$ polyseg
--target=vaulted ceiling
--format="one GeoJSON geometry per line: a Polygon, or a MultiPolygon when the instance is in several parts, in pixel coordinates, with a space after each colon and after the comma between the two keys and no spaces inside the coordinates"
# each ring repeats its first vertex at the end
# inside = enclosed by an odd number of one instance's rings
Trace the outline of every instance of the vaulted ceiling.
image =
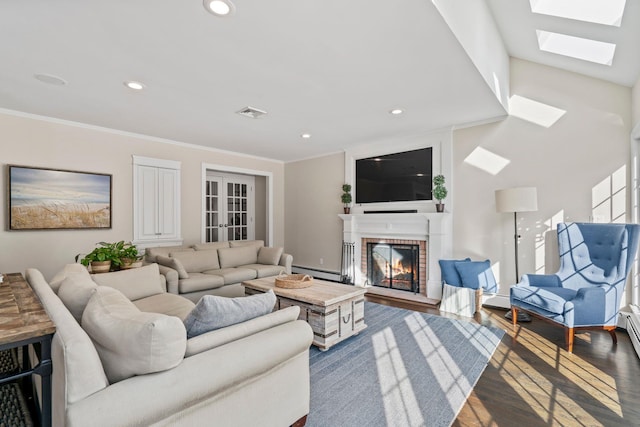
{"type": "MultiPolygon", "coordinates": [[[[420,135],[442,128],[504,117],[506,111],[436,7],[437,1],[404,0],[388,4],[379,0],[319,1],[281,0],[234,0],[236,13],[222,18],[205,11],[202,0],[160,1],[3,0],[0,5],[0,105],[2,109],[50,117],[177,141],[286,161],[322,155],[369,142],[420,135]],[[235,113],[248,106],[267,112],[255,120],[235,113]],[[137,91],[125,86],[124,81],[142,81],[145,89],[137,91]],[[403,109],[403,115],[390,114],[391,109],[403,109]]],[[[487,0],[509,54],[632,86],[639,73],[640,14],[637,0],[628,0],[622,25],[613,35],[623,37],[612,66],[597,66],[540,51],[535,43],[535,25],[559,26],[558,21],[533,15],[527,0],[487,0]]],[[[608,38],[611,31],[597,26],[585,31],[608,38]]],[[[583,28],[570,21],[569,29],[583,28]]]]}

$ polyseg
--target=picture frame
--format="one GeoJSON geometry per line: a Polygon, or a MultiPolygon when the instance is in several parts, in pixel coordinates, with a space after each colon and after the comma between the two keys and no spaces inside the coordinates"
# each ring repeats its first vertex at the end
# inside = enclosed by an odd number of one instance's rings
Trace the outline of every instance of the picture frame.
{"type": "Polygon", "coordinates": [[[112,229],[112,175],[108,174],[15,165],[7,165],[8,230],[50,230],[73,229],[112,229]]]}

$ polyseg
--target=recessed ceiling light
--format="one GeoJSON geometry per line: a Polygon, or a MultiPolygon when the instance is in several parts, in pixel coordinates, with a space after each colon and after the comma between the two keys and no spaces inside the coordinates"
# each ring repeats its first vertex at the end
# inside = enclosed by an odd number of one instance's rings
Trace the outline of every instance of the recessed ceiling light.
{"type": "Polygon", "coordinates": [[[604,42],[540,30],[536,30],[540,50],[571,57],[596,63],[611,66],[615,52],[616,45],[611,43],[604,42]]]}
{"type": "Polygon", "coordinates": [[[309,139],[311,138],[311,134],[307,133],[303,133],[302,135],[301,133],[301,138],[305,139],[309,139]]]}
{"type": "Polygon", "coordinates": [[[233,3],[229,0],[204,0],[203,3],[204,6],[207,11],[217,16],[227,16],[233,14],[235,11],[235,7],[233,3]]]}
{"type": "Polygon", "coordinates": [[[128,81],[124,82],[124,85],[131,89],[136,90],[141,90],[145,88],[145,85],[140,82],[136,81],[128,81]]]}
{"type": "Polygon", "coordinates": [[[67,82],[63,79],[59,77],[53,75],[47,74],[35,74],[34,77],[35,78],[40,81],[44,83],[61,86],[63,86],[67,84],[67,82]]]}
{"type": "Polygon", "coordinates": [[[390,114],[395,115],[399,115],[403,114],[404,110],[400,109],[393,109],[389,111],[390,114]]]}

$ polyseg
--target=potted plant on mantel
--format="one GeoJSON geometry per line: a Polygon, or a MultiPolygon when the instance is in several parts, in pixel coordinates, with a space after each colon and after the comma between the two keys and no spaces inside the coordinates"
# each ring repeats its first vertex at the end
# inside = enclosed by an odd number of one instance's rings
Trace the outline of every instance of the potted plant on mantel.
{"type": "Polygon", "coordinates": [[[341,196],[341,200],[344,205],[344,213],[349,215],[350,211],[350,203],[352,202],[351,189],[351,185],[347,184],[343,184],[342,186],[342,190],[343,192],[341,196]]]}
{"type": "Polygon", "coordinates": [[[436,175],[433,179],[434,186],[432,191],[433,197],[439,202],[435,204],[436,208],[436,212],[444,212],[444,205],[442,202],[446,197],[448,193],[446,187],[444,186],[445,180],[444,176],[440,174],[441,175],[436,175]]]}

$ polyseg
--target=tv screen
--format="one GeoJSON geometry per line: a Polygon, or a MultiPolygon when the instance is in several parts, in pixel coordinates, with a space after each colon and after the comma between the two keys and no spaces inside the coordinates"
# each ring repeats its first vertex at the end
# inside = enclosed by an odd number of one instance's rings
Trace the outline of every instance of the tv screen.
{"type": "Polygon", "coordinates": [[[356,160],[356,182],[355,191],[357,204],[366,203],[432,200],[432,147],[356,160]]]}

